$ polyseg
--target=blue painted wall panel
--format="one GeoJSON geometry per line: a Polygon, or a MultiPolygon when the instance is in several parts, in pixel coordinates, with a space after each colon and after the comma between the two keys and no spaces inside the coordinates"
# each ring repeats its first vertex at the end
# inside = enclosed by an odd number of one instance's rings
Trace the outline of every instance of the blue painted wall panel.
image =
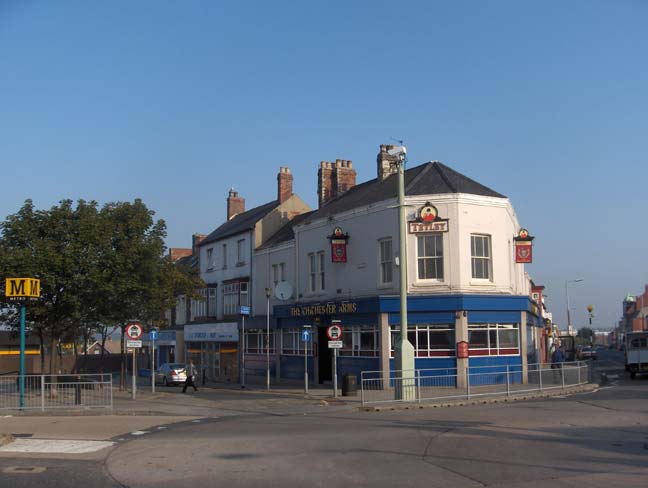
{"type": "MultiPolygon", "coordinates": [[[[455,321],[454,312],[415,312],[413,313],[408,313],[408,324],[450,324],[454,325],[455,321]]],[[[389,313],[389,321],[390,325],[400,325],[400,313],[389,313]]]]}
{"type": "Polygon", "coordinates": [[[360,373],[363,371],[377,371],[380,367],[379,358],[359,358],[339,356],[337,361],[338,363],[338,377],[339,385],[341,385],[345,374],[356,374],[358,387],[360,387],[360,373]]]}
{"type": "MultiPolygon", "coordinates": [[[[255,375],[266,375],[267,360],[265,355],[259,355],[245,354],[245,362],[246,374],[255,375]]],[[[271,355],[270,360],[270,367],[271,375],[274,379],[275,375],[274,355],[271,355]]]]}
{"type": "Polygon", "coordinates": [[[519,324],[521,320],[521,312],[517,311],[468,311],[468,320],[469,324],[490,323],[514,323],[519,324]]]}
{"type": "MultiPolygon", "coordinates": [[[[291,356],[281,355],[281,365],[280,370],[282,379],[295,379],[302,380],[304,377],[304,360],[303,356],[291,356]]],[[[309,382],[314,381],[314,377],[313,360],[312,356],[308,356],[308,364],[309,382]]]]}

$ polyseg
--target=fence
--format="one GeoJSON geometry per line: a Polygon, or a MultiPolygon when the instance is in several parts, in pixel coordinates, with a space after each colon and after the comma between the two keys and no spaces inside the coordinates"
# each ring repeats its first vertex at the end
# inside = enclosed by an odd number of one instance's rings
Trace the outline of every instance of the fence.
{"type": "Polygon", "coordinates": [[[470,367],[461,371],[454,368],[427,369],[403,371],[390,371],[388,375],[378,371],[361,372],[361,396],[363,405],[380,403],[458,400],[468,400],[476,397],[499,396],[508,396],[521,393],[547,391],[585,384],[590,381],[591,370],[585,362],[564,363],[560,368],[552,369],[550,365],[538,364],[529,364],[525,373],[521,365],[507,366],[488,366],[470,367]]]}
{"type": "Polygon", "coordinates": [[[24,382],[23,406],[21,408],[20,381],[20,375],[8,375],[0,376],[0,410],[30,410],[39,409],[43,411],[51,409],[96,408],[113,409],[112,376],[108,374],[85,374],[83,375],[24,375],[24,382]]]}

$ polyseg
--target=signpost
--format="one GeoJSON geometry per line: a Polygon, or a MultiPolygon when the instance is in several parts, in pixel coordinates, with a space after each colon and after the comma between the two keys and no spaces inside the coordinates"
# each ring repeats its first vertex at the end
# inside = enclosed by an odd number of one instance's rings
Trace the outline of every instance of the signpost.
{"type": "Polygon", "coordinates": [[[125,329],[127,340],[127,348],[131,348],[133,352],[132,369],[132,399],[136,400],[136,349],[142,347],[142,343],[141,338],[143,330],[142,326],[137,322],[130,322],[125,329]]]}
{"type": "Polygon", "coordinates": [[[155,382],[156,378],[155,365],[155,341],[158,337],[158,332],[156,329],[152,329],[149,334],[150,335],[151,343],[151,389],[152,393],[155,393],[155,382]]]}
{"type": "Polygon", "coordinates": [[[6,278],[5,285],[5,295],[8,300],[20,302],[20,346],[19,369],[19,403],[21,411],[24,407],[25,373],[25,356],[26,312],[26,301],[40,298],[40,280],[33,278],[6,278]]]}
{"type": "Polygon", "coordinates": [[[308,394],[308,365],[307,356],[309,343],[311,340],[311,325],[303,325],[304,329],[302,332],[302,341],[304,344],[304,390],[305,394],[308,394]]]}
{"type": "Polygon", "coordinates": [[[337,351],[342,347],[343,341],[341,340],[343,331],[340,320],[331,320],[332,325],[328,327],[326,332],[329,339],[329,348],[333,349],[333,382],[334,398],[338,398],[337,377],[337,351]]]}
{"type": "Polygon", "coordinates": [[[240,306],[240,314],[242,319],[242,323],[241,346],[241,369],[240,376],[241,388],[245,388],[245,349],[246,345],[245,326],[245,317],[250,315],[250,306],[240,306]]]}

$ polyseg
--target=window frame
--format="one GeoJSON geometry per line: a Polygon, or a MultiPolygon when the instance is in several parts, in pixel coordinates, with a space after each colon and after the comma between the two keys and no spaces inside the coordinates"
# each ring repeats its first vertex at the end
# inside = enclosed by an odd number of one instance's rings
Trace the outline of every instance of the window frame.
{"type": "Polygon", "coordinates": [[[317,270],[318,274],[317,281],[318,291],[325,291],[326,289],[325,266],[326,265],[325,252],[320,250],[317,254],[317,270]]]}
{"type": "Polygon", "coordinates": [[[375,358],[380,356],[380,331],[377,325],[354,325],[344,327],[342,336],[343,346],[339,351],[340,356],[349,357],[360,357],[375,358]],[[363,335],[373,337],[373,349],[363,347],[362,341],[363,335]]]}
{"type": "Polygon", "coordinates": [[[316,254],[313,252],[307,254],[308,270],[308,293],[314,293],[318,290],[316,288],[317,284],[316,263],[316,254]]]}
{"type": "Polygon", "coordinates": [[[477,324],[468,324],[468,332],[469,356],[517,356],[521,354],[521,343],[520,324],[516,323],[481,323],[477,324]],[[477,331],[486,331],[486,346],[474,347],[471,343],[471,333],[477,331]],[[502,347],[500,338],[503,332],[515,331],[516,341],[516,346],[509,345],[502,347]],[[495,338],[495,344],[493,347],[492,340],[493,335],[495,338]]]}
{"type": "MultiPolygon", "coordinates": [[[[424,358],[426,357],[433,358],[456,357],[456,326],[452,323],[447,324],[408,324],[408,337],[414,348],[414,356],[424,358]],[[441,333],[446,334],[451,333],[448,347],[431,347],[430,333],[441,333]],[[419,347],[419,342],[420,334],[424,334],[426,338],[426,348],[419,347]]],[[[394,357],[395,337],[400,334],[400,325],[390,325],[390,357],[394,357]]]]}
{"type": "Polygon", "coordinates": [[[394,276],[393,267],[394,260],[393,241],[391,237],[386,237],[378,240],[378,263],[379,285],[383,286],[388,285],[392,285],[394,276]],[[386,256],[384,250],[384,245],[389,243],[389,256],[386,256]],[[386,270],[389,270],[389,280],[386,280],[386,270]]]}
{"type": "Polygon", "coordinates": [[[304,356],[304,352],[306,352],[306,356],[313,356],[313,341],[311,340],[305,343],[306,347],[304,347],[304,341],[301,340],[301,335],[304,329],[303,327],[288,327],[280,329],[281,355],[288,356],[304,356]]]}
{"type": "Polygon", "coordinates": [[[433,233],[417,234],[416,237],[416,271],[417,281],[424,282],[445,282],[445,276],[444,233],[438,232],[433,233]],[[434,270],[437,271],[436,276],[432,277],[421,277],[420,272],[420,262],[430,260],[434,263],[434,270]],[[421,254],[421,240],[423,240],[423,251],[425,251],[427,247],[425,241],[426,238],[433,238],[436,240],[435,245],[435,250],[436,254],[432,256],[424,255],[421,254]],[[439,269],[438,263],[440,263],[441,272],[439,277],[438,269],[439,269]],[[438,254],[439,246],[441,251],[440,255],[438,254]]]}
{"type": "Polygon", "coordinates": [[[227,269],[227,244],[223,242],[222,246],[223,262],[222,269],[227,269]]]}
{"type": "Polygon", "coordinates": [[[213,264],[213,251],[214,249],[215,248],[211,247],[206,250],[206,260],[207,262],[206,271],[212,271],[214,267],[213,264]]]}
{"type": "Polygon", "coordinates": [[[488,234],[470,234],[471,242],[471,279],[482,281],[493,281],[493,266],[492,243],[492,236],[488,234]],[[481,263],[481,267],[482,275],[486,270],[487,276],[476,276],[477,267],[476,264],[477,262],[481,263]],[[481,240],[482,255],[476,255],[477,239],[481,240]],[[486,256],[484,250],[488,251],[486,256]],[[488,246],[483,246],[485,242],[488,246]]]}
{"type": "Polygon", "coordinates": [[[237,241],[237,266],[242,266],[246,264],[243,254],[244,254],[244,249],[245,239],[240,239],[238,240],[237,241]]]}

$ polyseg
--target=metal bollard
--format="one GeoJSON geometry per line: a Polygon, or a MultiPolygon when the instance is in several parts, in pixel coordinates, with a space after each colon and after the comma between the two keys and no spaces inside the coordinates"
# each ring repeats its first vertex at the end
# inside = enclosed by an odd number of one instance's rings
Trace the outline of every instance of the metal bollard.
{"type": "Polygon", "coordinates": [[[507,397],[510,397],[510,388],[509,369],[509,365],[507,365],[506,368],[506,379],[507,393],[507,397]]]}

